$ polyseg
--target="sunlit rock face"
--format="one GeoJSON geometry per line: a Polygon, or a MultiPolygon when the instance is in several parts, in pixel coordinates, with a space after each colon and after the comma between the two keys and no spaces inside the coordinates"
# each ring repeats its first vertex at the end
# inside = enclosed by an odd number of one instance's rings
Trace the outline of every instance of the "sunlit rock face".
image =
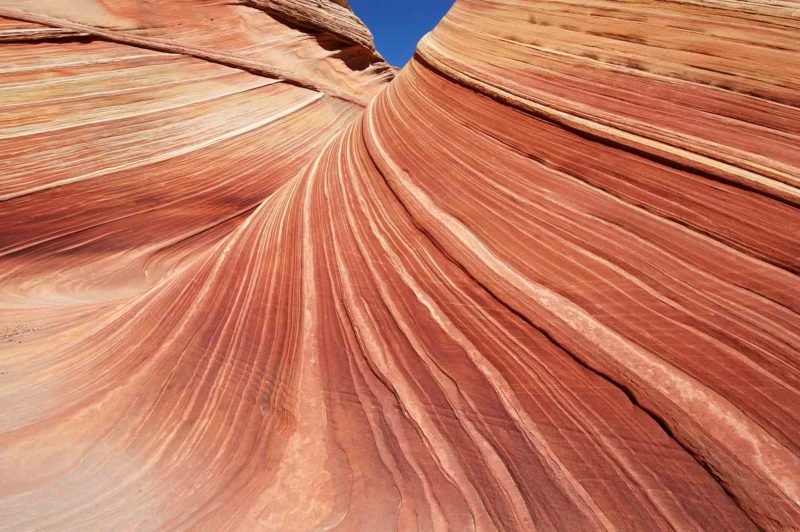
{"type": "Polygon", "coordinates": [[[342,1],[0,0],[0,529],[410,530],[789,529],[800,527],[800,50],[800,22],[793,2],[705,1],[672,2],[459,0],[399,75],[375,52],[369,32],[342,1]]]}

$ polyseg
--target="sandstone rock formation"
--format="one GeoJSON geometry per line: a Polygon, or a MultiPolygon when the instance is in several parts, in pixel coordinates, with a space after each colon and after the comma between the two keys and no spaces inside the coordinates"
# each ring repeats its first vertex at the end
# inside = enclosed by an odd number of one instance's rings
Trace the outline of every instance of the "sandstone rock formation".
{"type": "Polygon", "coordinates": [[[400,73],[387,66],[345,1],[267,0],[0,0],[0,530],[135,529],[276,530],[789,529],[800,527],[800,23],[789,1],[459,0],[400,73]]]}

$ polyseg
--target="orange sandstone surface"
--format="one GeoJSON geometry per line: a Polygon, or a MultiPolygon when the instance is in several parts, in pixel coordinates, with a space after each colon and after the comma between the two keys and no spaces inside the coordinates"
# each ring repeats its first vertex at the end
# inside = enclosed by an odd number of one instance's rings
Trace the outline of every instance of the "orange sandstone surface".
{"type": "Polygon", "coordinates": [[[800,529],[800,6],[790,1],[459,0],[400,72],[385,63],[345,0],[0,0],[0,530],[534,530],[731,530],[800,529]]]}

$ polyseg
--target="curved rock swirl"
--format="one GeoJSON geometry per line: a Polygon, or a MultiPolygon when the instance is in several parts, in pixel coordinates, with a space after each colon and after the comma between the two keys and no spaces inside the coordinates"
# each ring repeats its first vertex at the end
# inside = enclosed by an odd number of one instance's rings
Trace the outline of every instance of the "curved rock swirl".
{"type": "Polygon", "coordinates": [[[0,364],[0,526],[6,529],[476,529],[791,529],[800,526],[800,253],[798,195],[800,156],[800,22],[788,2],[670,2],[461,0],[420,44],[415,57],[383,91],[391,72],[353,26],[330,32],[342,2],[321,17],[315,3],[154,2],[150,12],[133,2],[38,2],[2,1],[3,58],[0,149],[4,163],[0,209],[0,326],[5,326],[0,364]],[[285,17],[304,12],[295,25],[285,17]]]}

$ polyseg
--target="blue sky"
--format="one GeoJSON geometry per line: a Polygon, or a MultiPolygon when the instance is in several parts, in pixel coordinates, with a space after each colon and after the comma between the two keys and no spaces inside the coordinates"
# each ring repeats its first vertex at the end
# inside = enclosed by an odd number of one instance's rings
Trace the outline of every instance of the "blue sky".
{"type": "Polygon", "coordinates": [[[435,26],[453,4],[453,0],[349,0],[353,10],[364,22],[373,34],[377,49],[390,64],[401,67],[411,58],[417,43],[421,37],[435,26]]]}

